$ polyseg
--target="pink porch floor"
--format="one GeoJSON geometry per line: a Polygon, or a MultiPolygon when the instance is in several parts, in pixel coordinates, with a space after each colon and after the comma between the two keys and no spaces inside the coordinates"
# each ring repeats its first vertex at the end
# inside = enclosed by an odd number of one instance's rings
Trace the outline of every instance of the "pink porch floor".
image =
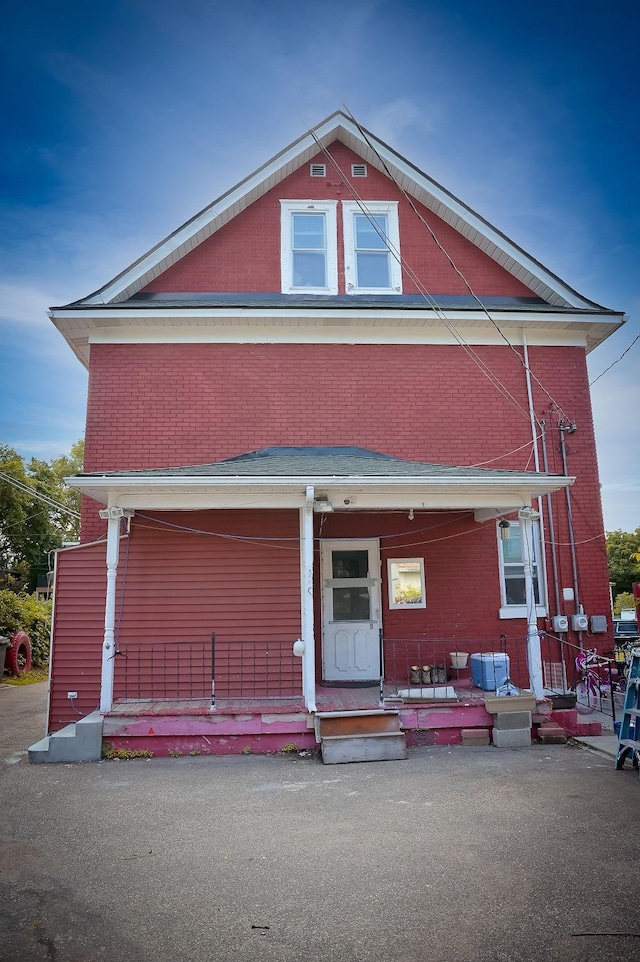
{"type": "MultiPolygon", "coordinates": [[[[313,750],[316,746],[313,718],[305,709],[302,698],[257,699],[217,699],[213,711],[209,699],[179,700],[142,700],[117,702],[104,719],[103,740],[115,751],[140,751],[152,755],[265,753],[292,749],[313,750]]],[[[460,744],[462,729],[491,729],[495,718],[486,711],[484,699],[488,693],[471,685],[470,679],[459,678],[454,682],[448,681],[457,696],[455,701],[414,700],[398,701],[396,686],[385,687],[383,704],[381,704],[379,686],[331,688],[319,685],[316,690],[317,712],[356,712],[382,708],[398,711],[408,746],[460,744]]],[[[599,734],[600,724],[594,725],[572,711],[554,711],[551,717],[548,706],[544,716],[534,717],[534,726],[552,717],[571,735],[599,734]]]]}

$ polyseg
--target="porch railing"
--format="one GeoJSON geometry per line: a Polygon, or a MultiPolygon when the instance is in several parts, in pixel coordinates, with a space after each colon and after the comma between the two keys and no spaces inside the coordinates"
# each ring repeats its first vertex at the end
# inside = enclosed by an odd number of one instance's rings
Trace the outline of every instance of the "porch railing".
{"type": "Polygon", "coordinates": [[[301,659],[293,655],[293,640],[239,640],[214,636],[215,690],[216,703],[221,699],[241,700],[286,699],[297,700],[302,699],[302,670],[301,659]]]}
{"type": "Polygon", "coordinates": [[[116,655],[114,690],[116,700],[210,700],[212,704],[220,700],[298,700],[302,698],[302,676],[301,659],[293,655],[293,641],[240,640],[223,638],[214,634],[207,640],[181,640],[120,643],[116,655]]]}
{"type": "Polygon", "coordinates": [[[116,699],[135,700],[190,700],[211,699],[213,672],[213,637],[205,640],[189,640],[185,639],[121,643],[116,653],[114,692],[116,699]]]}
{"type": "MultiPolygon", "coordinates": [[[[433,685],[461,683],[465,686],[469,685],[470,662],[464,669],[455,667],[451,656],[452,652],[466,652],[470,656],[474,653],[495,654],[495,665],[488,664],[495,677],[501,677],[504,655],[508,656],[508,677],[517,687],[528,688],[530,683],[527,656],[527,636],[501,634],[493,645],[486,639],[420,638],[384,638],[385,689],[398,691],[404,688],[429,684],[433,685]]],[[[574,664],[581,648],[556,636],[540,631],[540,638],[544,687],[547,692],[561,694],[573,689],[582,676],[574,664]]],[[[602,689],[598,709],[615,717],[617,697],[615,663],[612,658],[602,672],[602,689]]],[[[583,647],[597,647],[595,640],[583,647]]]]}

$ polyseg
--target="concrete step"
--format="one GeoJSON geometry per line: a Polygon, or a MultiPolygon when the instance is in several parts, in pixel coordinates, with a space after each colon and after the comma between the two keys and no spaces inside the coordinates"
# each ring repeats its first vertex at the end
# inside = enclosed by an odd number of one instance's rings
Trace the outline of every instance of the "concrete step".
{"type": "Polygon", "coordinates": [[[398,710],[361,710],[363,711],[325,712],[317,712],[315,722],[317,741],[326,736],[372,734],[384,732],[400,732],[400,715],[398,710]]]}
{"type": "Polygon", "coordinates": [[[322,757],[324,764],[335,764],[357,762],[392,760],[402,760],[407,758],[406,740],[403,732],[379,732],[370,734],[348,735],[334,735],[321,737],[322,757]]]}
{"type": "Polygon", "coordinates": [[[30,747],[28,751],[30,763],[61,763],[95,761],[100,760],[102,749],[102,730],[103,720],[100,712],[95,712],[44,738],[30,747]]]}

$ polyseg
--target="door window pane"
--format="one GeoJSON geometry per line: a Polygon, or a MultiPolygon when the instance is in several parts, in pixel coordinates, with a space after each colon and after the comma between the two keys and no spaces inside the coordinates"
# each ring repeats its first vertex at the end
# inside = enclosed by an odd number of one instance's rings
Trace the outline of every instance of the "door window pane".
{"type": "Polygon", "coordinates": [[[333,621],[370,621],[370,600],[369,589],[365,587],[333,587],[333,621]]]}
{"type": "Polygon", "coordinates": [[[368,577],[368,561],[369,553],[365,550],[339,551],[332,551],[332,578],[364,578],[368,577]]]}

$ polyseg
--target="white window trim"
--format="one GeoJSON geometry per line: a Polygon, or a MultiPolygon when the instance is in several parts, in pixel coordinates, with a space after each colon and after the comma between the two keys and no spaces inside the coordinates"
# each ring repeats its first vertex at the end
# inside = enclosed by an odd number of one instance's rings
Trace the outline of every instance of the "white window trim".
{"type": "Polygon", "coordinates": [[[343,201],[343,226],[345,257],[345,288],[347,294],[402,293],[402,273],[400,261],[400,240],[397,202],[359,202],[343,201]],[[370,288],[356,287],[355,281],[356,277],[354,217],[355,213],[387,214],[388,230],[389,262],[391,286],[387,288],[370,288]]]}
{"type": "Polygon", "coordinates": [[[408,611],[418,609],[423,609],[427,607],[426,594],[424,557],[395,557],[387,560],[388,601],[390,610],[403,610],[408,611]],[[394,598],[392,570],[393,564],[402,564],[403,562],[418,563],[419,567],[421,594],[421,601],[416,603],[398,603],[394,602],[394,598]]]}
{"type": "Polygon", "coordinates": [[[297,200],[281,200],[281,271],[282,293],[328,294],[333,295],[338,294],[337,261],[337,201],[297,200]],[[293,283],[292,216],[293,213],[305,213],[308,212],[320,212],[326,214],[326,257],[327,287],[296,287],[293,283]]]}
{"type": "MultiPolygon", "coordinates": [[[[526,605],[506,605],[505,571],[502,546],[498,526],[497,535],[499,570],[501,602],[501,606],[499,610],[499,618],[503,620],[514,619],[526,619],[528,614],[526,605]]],[[[544,576],[544,567],[541,561],[541,553],[540,528],[538,523],[534,523],[532,529],[535,533],[533,545],[533,550],[536,566],[541,603],[536,606],[536,617],[543,617],[547,616],[546,595],[546,580],[544,576]]],[[[519,528],[519,521],[510,521],[510,528],[519,528]]]]}

